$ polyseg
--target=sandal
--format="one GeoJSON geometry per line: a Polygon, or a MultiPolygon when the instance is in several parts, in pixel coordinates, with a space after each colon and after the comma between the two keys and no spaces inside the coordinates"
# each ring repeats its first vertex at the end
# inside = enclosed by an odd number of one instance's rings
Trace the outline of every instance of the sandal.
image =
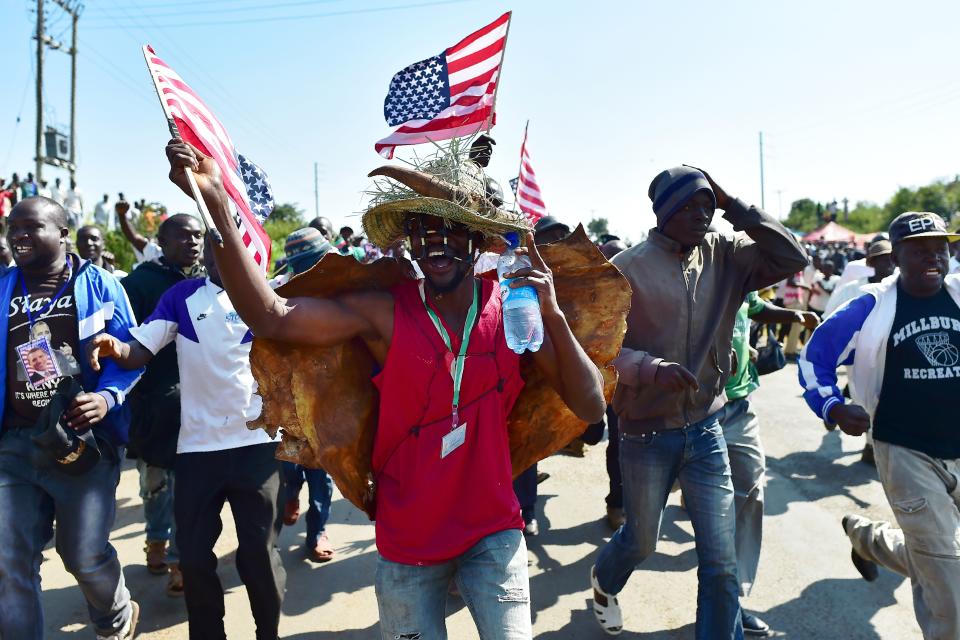
{"type": "Polygon", "coordinates": [[[591,567],[591,583],[593,590],[593,612],[599,624],[608,635],[619,635],[622,631],[623,624],[622,617],[622,612],[616,596],[604,592],[599,585],[595,573],[595,567],[591,567]]]}
{"type": "Polygon", "coordinates": [[[335,553],[335,551],[328,538],[325,532],[320,536],[315,546],[308,550],[308,555],[313,562],[323,563],[332,560],[335,553]]]}

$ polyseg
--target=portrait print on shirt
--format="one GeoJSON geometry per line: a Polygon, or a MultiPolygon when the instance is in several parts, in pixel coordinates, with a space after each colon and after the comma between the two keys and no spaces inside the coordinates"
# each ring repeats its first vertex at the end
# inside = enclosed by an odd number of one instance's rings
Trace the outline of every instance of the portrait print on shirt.
{"type": "Polygon", "coordinates": [[[38,339],[17,346],[16,349],[26,376],[28,385],[36,390],[41,387],[42,383],[52,380],[57,380],[61,375],[60,369],[53,355],[53,351],[46,337],[44,336],[38,339]]]}
{"type": "Polygon", "coordinates": [[[79,340],[75,299],[72,282],[51,304],[51,300],[63,285],[64,279],[55,277],[40,286],[31,296],[16,295],[11,298],[8,310],[8,349],[7,412],[4,419],[9,423],[31,424],[55,393],[60,379],[67,376],[79,376],[81,371],[78,359],[79,340]]]}

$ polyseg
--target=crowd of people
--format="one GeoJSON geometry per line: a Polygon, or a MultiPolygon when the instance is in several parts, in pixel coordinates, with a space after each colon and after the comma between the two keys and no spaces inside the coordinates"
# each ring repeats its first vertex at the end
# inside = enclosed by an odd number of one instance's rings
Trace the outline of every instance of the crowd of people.
{"type": "Polygon", "coordinates": [[[108,540],[116,509],[115,493],[124,459],[135,459],[143,505],[145,565],[167,578],[166,593],[185,600],[191,639],[224,639],[224,598],[213,548],[222,530],[221,509],[229,503],[237,534],[237,562],[259,639],[277,638],[287,576],[277,548],[278,533],[301,518],[300,490],[307,484],[305,557],[329,563],[337,552],[326,531],[335,483],[325,470],[276,460],[279,437],[246,426],[262,412],[250,356],[253,336],[296,346],[365,348],[372,356],[380,406],[371,462],[376,476],[376,592],[383,638],[446,638],[445,603],[450,592],[463,597],[481,637],[518,640],[532,637],[525,538],[539,535],[537,486],[550,477],[533,466],[514,477],[505,425],[524,383],[519,358],[504,341],[502,298],[496,282],[484,276],[498,256],[485,251],[509,233],[523,234],[529,265],[506,275],[508,288],[532,286],[538,295],[545,340],[530,362],[585,428],[576,448],[608,438],[606,520],[613,534],[595,558],[588,578],[598,627],[612,636],[624,631],[621,593],[633,573],[655,552],[668,495],[678,486],[694,529],[698,569],[695,636],[699,639],[769,636],[769,625],[739,604],[757,579],[763,531],[765,458],[752,397],[763,374],[796,360],[806,402],[826,426],[856,436],[870,434],[863,461],[875,464],[898,526],[850,514],[840,523],[852,542],[851,560],[865,580],[876,580],[879,564],[911,578],[917,619],[925,638],[960,638],[960,462],[960,445],[943,399],[960,375],[960,281],[949,243],[959,240],[934,213],[903,213],[862,249],[841,243],[804,245],[775,218],[729,194],[706,172],[686,165],[661,171],[648,187],[657,226],[635,247],[608,233],[595,243],[629,283],[632,299],[620,353],[612,363],[620,378],[608,403],[601,371],[579,344],[560,305],[552,272],[537,249],[570,237],[572,227],[550,215],[531,222],[504,210],[500,185],[484,175],[494,141],[483,135],[462,161],[463,184],[424,170],[394,170],[388,175],[408,191],[404,199],[372,204],[363,217],[363,235],[320,216],[289,235],[276,272],[265,278],[247,256],[214,161],[179,139],[167,144],[171,180],[191,198],[185,170],[190,168],[224,243],[216,243],[193,214],[170,215],[149,238],[132,224],[146,205],[104,196],[86,221],[80,189],[26,179],[0,180],[0,210],[7,228],[0,248],[0,293],[7,301],[0,441],[0,510],[13,516],[0,531],[0,638],[43,638],[39,572],[41,553],[50,540],[82,591],[97,638],[133,638],[143,610],[130,597],[116,552],[108,540]],[[380,289],[327,297],[283,297],[277,290],[335,252],[367,264],[388,256],[412,260],[417,277],[380,289]],[[115,228],[130,242],[138,261],[129,274],[118,269],[104,250],[104,234],[115,228]],[[710,230],[716,210],[734,227],[733,235],[710,230]],[[840,366],[847,366],[847,391],[839,383],[840,366]]]}

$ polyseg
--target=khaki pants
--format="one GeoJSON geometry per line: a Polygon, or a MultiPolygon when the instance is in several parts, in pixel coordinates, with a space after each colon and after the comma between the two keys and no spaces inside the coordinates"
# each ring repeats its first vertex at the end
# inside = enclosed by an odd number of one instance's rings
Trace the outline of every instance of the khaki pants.
{"type": "MultiPolygon", "coordinates": [[[[795,322],[791,324],[789,333],[784,351],[786,355],[798,355],[800,352],[800,337],[805,328],[802,324],[795,322]]],[[[785,303],[785,308],[797,311],[807,311],[807,303],[801,300],[796,300],[785,303]]]]}
{"type": "Polygon", "coordinates": [[[960,491],[957,486],[960,475],[960,459],[938,459],[914,450],[876,440],[874,445],[878,474],[900,529],[893,528],[887,522],[875,522],[853,515],[848,524],[848,534],[857,554],[910,578],[912,584],[915,613],[924,637],[929,640],[960,640],[960,491]]]}
{"type": "Polygon", "coordinates": [[[755,582],[761,552],[765,466],[765,458],[760,439],[759,422],[748,397],[728,402],[725,406],[720,418],[728,453],[734,490],[735,522],[735,543],[737,559],[737,566],[741,598],[749,595],[755,582]]]}

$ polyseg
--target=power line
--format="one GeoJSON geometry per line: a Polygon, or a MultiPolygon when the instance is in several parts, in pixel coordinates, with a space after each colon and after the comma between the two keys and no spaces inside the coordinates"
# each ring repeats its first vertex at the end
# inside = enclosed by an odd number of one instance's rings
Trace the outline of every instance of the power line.
{"type": "MultiPolygon", "coordinates": [[[[224,8],[204,9],[193,11],[186,11],[182,10],[164,13],[143,13],[143,17],[190,17],[195,15],[212,14],[222,15],[226,11],[233,13],[292,7],[315,5],[325,3],[335,3],[343,0],[301,0],[294,2],[270,3],[243,7],[230,6],[229,9],[224,8]]],[[[88,19],[104,19],[118,15],[108,11],[98,11],[94,16],[88,16],[88,19]]],[[[147,6],[142,9],[150,9],[153,7],[147,6]]]]}
{"type": "MultiPolygon", "coordinates": [[[[16,140],[27,95],[30,85],[34,82],[35,74],[35,60],[33,55],[29,55],[31,70],[25,81],[18,109],[13,131],[10,135],[10,143],[2,165],[4,167],[8,167],[10,159],[12,155],[16,140]]],[[[28,42],[28,48],[32,54],[32,48],[28,42]]]]}
{"type": "MultiPolygon", "coordinates": [[[[184,59],[190,60],[192,64],[183,64],[208,79],[209,85],[202,85],[203,92],[219,96],[225,107],[223,111],[236,115],[239,120],[237,128],[250,132],[259,139],[266,141],[272,148],[276,141],[262,132],[270,130],[265,125],[254,123],[250,120],[246,113],[233,108],[233,104],[242,104],[217,82],[211,75],[206,72],[204,65],[195,62],[188,54],[183,54],[184,59]]],[[[147,27],[138,24],[135,29],[144,35],[145,41],[153,40],[156,44],[156,33],[148,33],[147,27]]],[[[125,28],[123,32],[139,49],[142,42],[138,40],[125,28]]],[[[178,52],[182,50],[171,42],[170,47],[172,51],[178,52]]],[[[168,60],[178,60],[178,56],[172,54],[167,56],[168,60]]],[[[125,8],[121,8],[131,19],[136,19],[125,8]]],[[[165,40],[157,44],[166,44],[165,40]]]]}
{"type": "MultiPolygon", "coordinates": [[[[228,9],[233,9],[236,4],[241,3],[248,3],[252,2],[256,3],[263,4],[263,0],[180,0],[182,1],[155,3],[150,4],[143,8],[150,9],[161,9],[171,7],[186,6],[209,5],[228,5],[228,9]]],[[[115,7],[105,7],[107,12],[112,11],[115,7]]],[[[324,1],[341,1],[339,0],[316,0],[317,2],[324,1]]]]}
{"type": "MultiPolygon", "coordinates": [[[[893,108],[894,114],[898,111],[900,104],[908,109],[916,105],[936,106],[942,103],[941,98],[953,95],[960,91],[960,85],[938,85],[924,90],[902,95],[890,100],[879,103],[875,102],[868,106],[853,109],[843,114],[833,114],[826,118],[789,128],[776,133],[785,136],[836,123],[836,122],[852,118],[862,118],[867,115],[893,108]],[[926,102],[928,98],[933,98],[933,102],[926,102]]],[[[953,99],[949,97],[948,102],[953,99]]]]}
{"type": "Polygon", "coordinates": [[[100,52],[86,41],[80,38],[79,42],[82,46],[81,50],[85,55],[88,51],[104,62],[102,64],[91,58],[83,56],[89,61],[129,89],[135,96],[144,100],[152,105],[154,101],[149,98],[150,94],[149,88],[145,80],[142,82],[134,78],[124,70],[118,66],[107,56],[100,52]]]}
{"type": "MultiPolygon", "coordinates": [[[[475,0],[435,0],[435,1],[389,7],[378,7],[366,9],[355,9],[332,12],[286,16],[269,16],[235,20],[219,20],[166,24],[154,24],[158,28],[182,28],[202,26],[209,27],[245,24],[274,22],[343,16],[348,15],[377,13],[438,6],[470,2],[475,0]]],[[[91,30],[118,29],[124,29],[142,27],[139,23],[131,24],[116,24],[112,26],[97,26],[87,27],[91,30]]]]}

